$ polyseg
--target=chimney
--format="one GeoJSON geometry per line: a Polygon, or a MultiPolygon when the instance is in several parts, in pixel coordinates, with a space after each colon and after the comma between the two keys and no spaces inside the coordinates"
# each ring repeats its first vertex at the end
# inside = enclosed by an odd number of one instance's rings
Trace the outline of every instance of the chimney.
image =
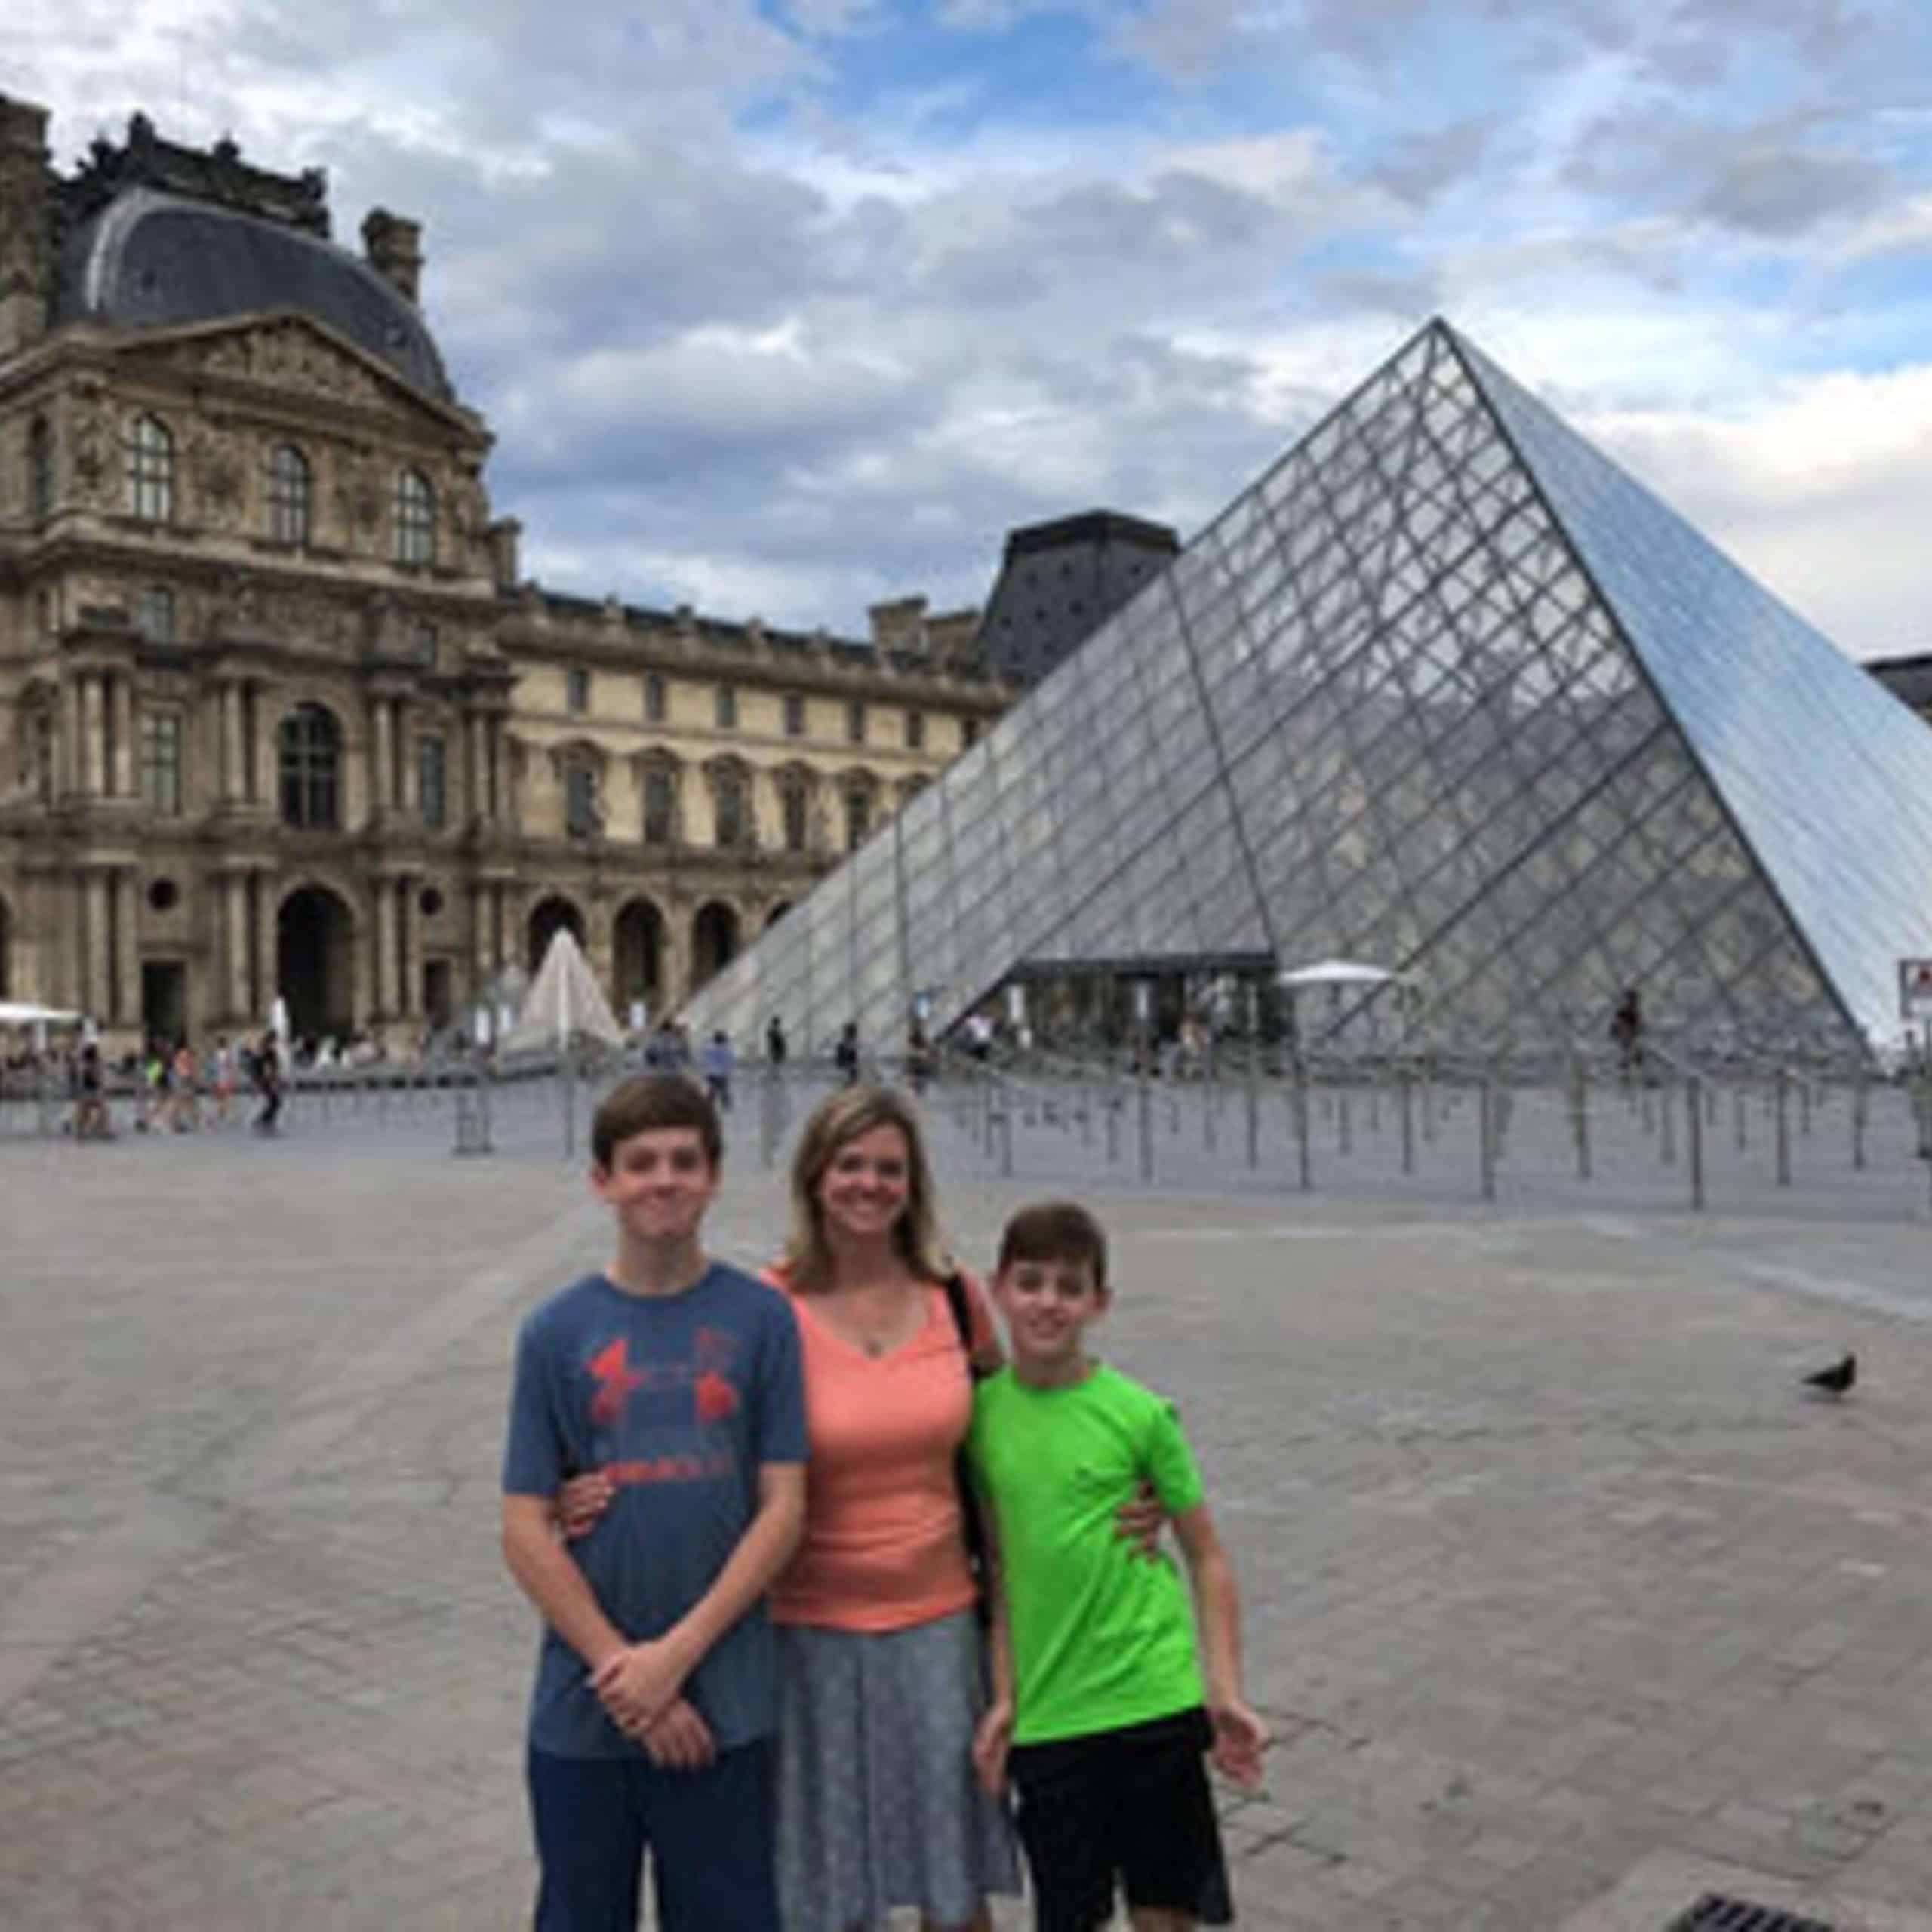
{"type": "Polygon", "coordinates": [[[42,338],[49,325],[53,288],[52,188],[46,142],[48,115],[47,109],[0,94],[0,358],[14,354],[42,338]]]}
{"type": "Polygon", "coordinates": [[[872,605],[868,611],[872,643],[876,650],[924,652],[928,642],[926,614],[928,600],[921,594],[872,605]]]}
{"type": "Polygon", "coordinates": [[[420,278],[423,262],[420,224],[379,208],[369,212],[361,229],[366,257],[372,266],[414,306],[419,302],[420,278]]]}

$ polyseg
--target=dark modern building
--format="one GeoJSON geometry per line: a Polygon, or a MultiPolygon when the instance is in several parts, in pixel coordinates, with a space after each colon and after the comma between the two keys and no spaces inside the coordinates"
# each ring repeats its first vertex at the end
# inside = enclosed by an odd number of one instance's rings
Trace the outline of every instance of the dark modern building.
{"type": "Polygon", "coordinates": [[[1072,654],[1091,633],[1146,586],[1180,551],[1178,539],[1172,528],[1111,511],[1097,510],[1013,530],[1006,538],[1001,568],[980,624],[980,645],[992,664],[1008,680],[1023,684],[1035,683],[1072,654]]]}

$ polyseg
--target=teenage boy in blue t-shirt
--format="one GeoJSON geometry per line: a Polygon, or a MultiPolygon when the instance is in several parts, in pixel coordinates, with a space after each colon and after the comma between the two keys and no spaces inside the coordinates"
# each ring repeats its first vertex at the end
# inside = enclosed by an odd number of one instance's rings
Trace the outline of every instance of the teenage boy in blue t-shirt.
{"type": "Polygon", "coordinates": [[[797,1333],[784,1297],[748,1275],[705,1255],[699,1230],[718,1185],[722,1136],[709,1099],[680,1075],[646,1075],[621,1083],[600,1106],[592,1124],[592,1185],[615,1220],[615,1257],[536,1309],[520,1331],[503,1480],[503,1543],[507,1564],[546,1622],[529,1718],[528,1777],[540,1875],[537,1932],[604,1932],[635,1926],[643,1856],[652,1853],[659,1922],[669,1932],[777,1932],[768,1746],[776,1723],[773,1647],[762,1598],[803,1531],[806,1446],[797,1333]],[[555,1532],[552,1501],[565,1478],[595,1469],[614,1484],[612,1503],[589,1533],[566,1546],[555,1532]]]}
{"type": "Polygon", "coordinates": [[[1106,1238],[1095,1218],[1075,1204],[1051,1201],[1021,1210],[1004,1230],[993,1290],[1008,1329],[1009,1364],[977,1386],[967,1452],[976,1483],[992,1506],[998,1575],[993,1637],[993,1694],[973,1750],[982,1780],[997,1792],[1010,1777],[1018,1793],[1017,1826],[1032,1879],[1038,1932],[1087,1932],[1112,1922],[1117,1890],[1124,1892],[1135,1932],[1172,1932],[1231,1921],[1232,1904],[1204,1757],[1241,1785],[1257,1784],[1268,1732],[1243,1696],[1235,1578],[1207,1508],[1198,1473],[1171,1404],[1086,1353],[1088,1333],[1109,1306],[1106,1238]],[[1164,1555],[1150,1563],[1117,1534],[1116,1514],[1145,1476],[1171,1518],[1192,1587],[1201,1649],[1181,1580],[1164,1555]]]}

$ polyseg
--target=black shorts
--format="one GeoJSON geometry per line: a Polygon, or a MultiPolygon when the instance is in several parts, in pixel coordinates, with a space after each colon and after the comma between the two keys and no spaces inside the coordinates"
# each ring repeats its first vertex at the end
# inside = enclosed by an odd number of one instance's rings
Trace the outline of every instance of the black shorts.
{"type": "Polygon", "coordinates": [[[1091,1932],[1110,1921],[1118,1887],[1131,1906],[1187,1912],[1202,1924],[1224,1925],[1233,1920],[1229,1885],[1204,1758],[1213,1736],[1206,1711],[1199,1708],[1116,1730],[1013,1748],[1009,1770],[1018,1798],[1017,1823],[1035,1890],[1037,1932],[1091,1932]]]}

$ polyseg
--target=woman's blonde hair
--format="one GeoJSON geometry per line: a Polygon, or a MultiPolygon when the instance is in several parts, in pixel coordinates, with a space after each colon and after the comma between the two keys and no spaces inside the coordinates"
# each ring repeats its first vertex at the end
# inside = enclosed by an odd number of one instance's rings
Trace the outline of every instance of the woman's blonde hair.
{"type": "Polygon", "coordinates": [[[783,1262],[789,1282],[803,1291],[818,1291],[829,1286],[834,1269],[818,1193],[820,1183],[840,1152],[853,1140],[881,1125],[898,1128],[907,1143],[908,1195],[905,1208],[893,1231],[894,1245],[912,1272],[932,1281],[943,1281],[952,1269],[937,1232],[933,1181],[916,1109],[895,1091],[876,1086],[858,1085],[841,1089],[820,1104],[806,1122],[797,1144],[791,1171],[792,1224],[783,1262]]]}

